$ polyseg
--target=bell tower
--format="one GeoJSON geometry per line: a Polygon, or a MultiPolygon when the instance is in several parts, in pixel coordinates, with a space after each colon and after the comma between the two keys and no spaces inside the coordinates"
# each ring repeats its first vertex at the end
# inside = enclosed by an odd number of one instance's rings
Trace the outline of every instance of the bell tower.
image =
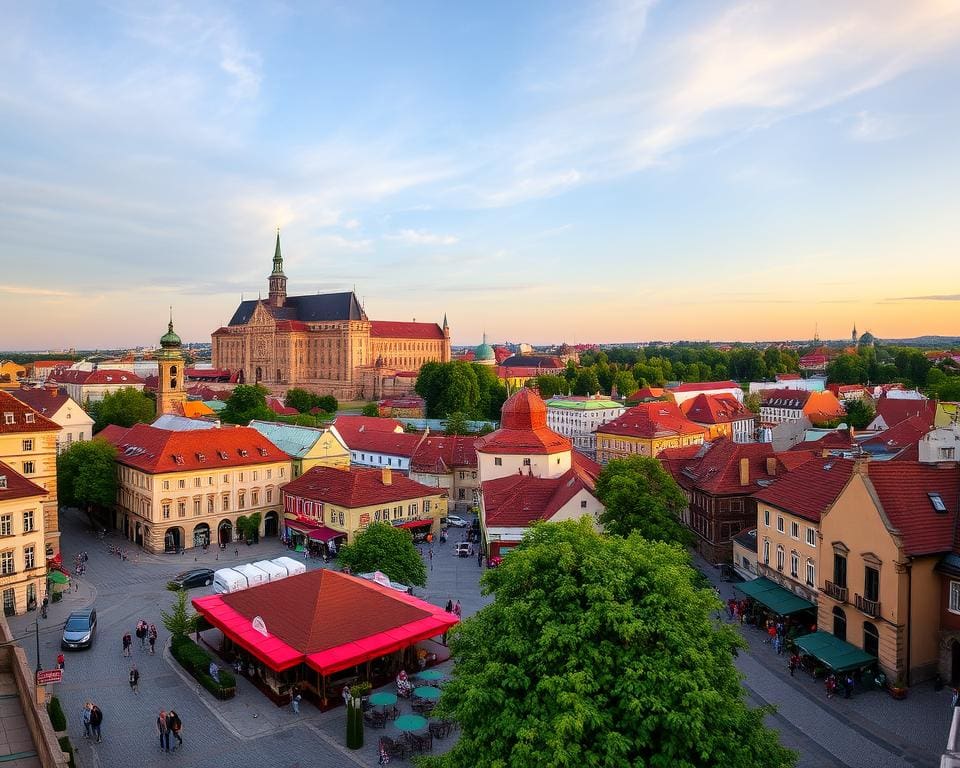
{"type": "Polygon", "coordinates": [[[184,359],[182,353],[182,345],[180,337],[174,332],[171,307],[171,314],[167,333],[162,336],[160,341],[161,351],[158,357],[158,364],[159,374],[156,398],[157,416],[168,413],[182,414],[182,405],[186,400],[186,394],[184,386],[184,359]]]}
{"type": "Polygon", "coordinates": [[[286,283],[287,279],[283,271],[283,264],[280,243],[280,236],[278,227],[272,271],[269,277],[269,305],[276,307],[283,307],[286,299],[286,283]]]}

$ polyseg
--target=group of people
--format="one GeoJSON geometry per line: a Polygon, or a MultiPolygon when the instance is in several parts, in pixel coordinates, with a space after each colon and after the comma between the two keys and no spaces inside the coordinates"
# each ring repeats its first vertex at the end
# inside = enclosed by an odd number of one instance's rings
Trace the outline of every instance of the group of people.
{"type": "Polygon", "coordinates": [[[89,560],[86,551],[78,553],[75,557],[75,566],[74,568],[76,576],[81,576],[85,573],[86,562],[89,560]]]}
{"type": "Polygon", "coordinates": [[[88,700],[85,702],[82,713],[82,720],[84,727],[84,736],[88,739],[92,737],[95,738],[97,743],[102,742],[102,736],[101,729],[103,717],[102,712],[99,707],[88,700]]]}
{"type": "Polygon", "coordinates": [[[459,618],[461,617],[461,605],[459,601],[454,602],[449,598],[445,608],[446,613],[452,613],[459,618]]]}
{"type": "Polygon", "coordinates": [[[181,735],[182,727],[182,720],[176,711],[172,708],[168,710],[160,710],[159,714],[156,721],[156,728],[159,739],[161,752],[172,752],[183,745],[183,740],[181,735]],[[177,740],[177,744],[171,747],[171,736],[177,740]]]}
{"type": "MultiPolygon", "coordinates": [[[[158,632],[156,625],[141,619],[136,623],[135,634],[140,643],[141,650],[145,650],[149,644],[149,653],[154,656],[158,632]]],[[[131,633],[127,632],[122,636],[122,655],[126,657],[130,657],[132,652],[132,638],[131,633]]]]}
{"type": "Polygon", "coordinates": [[[855,685],[855,681],[851,672],[847,672],[838,678],[836,674],[832,673],[826,678],[825,683],[827,698],[833,698],[842,685],[844,698],[850,699],[855,685]]]}

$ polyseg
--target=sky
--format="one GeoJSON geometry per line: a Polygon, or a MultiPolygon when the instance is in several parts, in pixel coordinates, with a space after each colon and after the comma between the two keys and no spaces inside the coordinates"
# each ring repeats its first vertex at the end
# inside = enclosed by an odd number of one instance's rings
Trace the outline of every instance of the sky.
{"type": "Polygon", "coordinates": [[[491,341],[559,342],[794,339],[848,337],[852,326],[888,338],[931,333],[960,336],[960,279],[956,268],[960,235],[960,98],[960,5],[952,0],[705,1],[443,2],[111,2],[4,4],[0,70],[0,349],[112,348],[156,343],[172,311],[184,341],[204,341],[229,319],[241,297],[265,296],[278,226],[290,294],[355,289],[371,319],[437,321],[448,315],[454,344],[477,344],[485,330],[491,341]]]}

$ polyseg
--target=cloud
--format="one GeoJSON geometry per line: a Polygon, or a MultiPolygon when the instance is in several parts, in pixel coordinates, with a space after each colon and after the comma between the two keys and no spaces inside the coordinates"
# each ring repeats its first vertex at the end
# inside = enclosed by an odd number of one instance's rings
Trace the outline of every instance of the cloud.
{"type": "Polygon", "coordinates": [[[960,294],[942,294],[940,295],[912,296],[900,297],[892,297],[886,300],[888,301],[960,301],[960,294]]]}
{"type": "Polygon", "coordinates": [[[456,236],[433,233],[422,230],[409,229],[405,229],[396,233],[385,235],[383,239],[387,240],[400,242],[407,245],[430,246],[438,245],[443,246],[453,245],[459,242],[460,239],[456,236]]]}
{"type": "Polygon", "coordinates": [[[75,293],[68,291],[20,285],[0,284],[0,293],[28,296],[45,297],[64,297],[75,296],[75,293]]]}
{"type": "Polygon", "coordinates": [[[866,111],[860,111],[854,116],[853,123],[850,128],[849,135],[857,141],[870,143],[887,141],[904,135],[906,131],[902,118],[891,115],[883,115],[866,111]]]}

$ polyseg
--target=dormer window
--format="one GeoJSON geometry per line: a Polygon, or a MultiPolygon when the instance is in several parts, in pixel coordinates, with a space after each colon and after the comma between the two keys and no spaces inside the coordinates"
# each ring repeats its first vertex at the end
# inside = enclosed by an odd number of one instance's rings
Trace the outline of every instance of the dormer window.
{"type": "Polygon", "coordinates": [[[247,457],[248,453],[246,449],[238,449],[238,452],[241,457],[247,457]]]}
{"type": "Polygon", "coordinates": [[[0,475],[0,489],[6,489],[7,487],[7,479],[5,475],[0,475]]]}
{"type": "Polygon", "coordinates": [[[15,414],[11,412],[5,412],[4,415],[4,423],[8,425],[15,423],[15,414]]]}
{"type": "Polygon", "coordinates": [[[176,464],[180,465],[184,464],[184,460],[182,455],[178,454],[173,454],[173,458],[176,464]]]}
{"type": "Polygon", "coordinates": [[[196,455],[198,461],[201,462],[205,462],[206,459],[204,454],[198,452],[196,455]]]}
{"type": "Polygon", "coordinates": [[[268,451],[267,449],[263,447],[259,447],[258,450],[259,454],[264,457],[268,455],[268,451]]]}
{"type": "Polygon", "coordinates": [[[222,451],[217,451],[217,453],[220,459],[225,461],[228,460],[228,456],[226,452],[222,451]]]}
{"type": "Polygon", "coordinates": [[[944,513],[948,510],[939,492],[929,492],[928,496],[933,507],[936,512],[944,513]]]}
{"type": "Polygon", "coordinates": [[[28,423],[35,423],[35,414],[33,413],[26,413],[25,416],[25,422],[28,423]]]}

